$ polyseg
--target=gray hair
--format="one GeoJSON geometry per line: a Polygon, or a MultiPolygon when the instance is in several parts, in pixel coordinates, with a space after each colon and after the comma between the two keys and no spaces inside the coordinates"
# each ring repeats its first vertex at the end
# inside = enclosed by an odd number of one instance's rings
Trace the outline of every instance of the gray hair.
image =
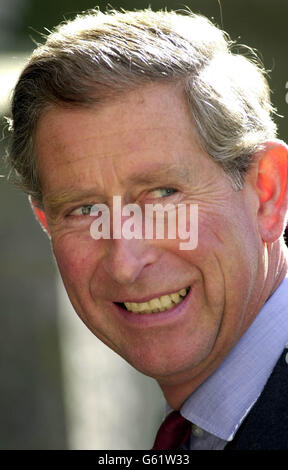
{"type": "Polygon", "coordinates": [[[215,26],[205,17],[187,12],[180,13],[164,11],[154,12],[148,9],[142,11],[122,12],[110,11],[104,14],[97,9],[90,11],[60,25],[46,37],[46,42],[36,48],[20,77],[13,93],[11,128],[12,135],[9,158],[20,186],[41,206],[41,189],[34,152],[34,138],[39,117],[50,105],[73,106],[93,106],[113,98],[117,94],[153,81],[182,82],[199,135],[200,142],[209,155],[219,162],[230,177],[235,189],[241,189],[245,174],[250,166],[251,156],[262,148],[263,143],[276,136],[276,126],[272,118],[275,109],[271,106],[269,89],[263,68],[252,53],[251,59],[232,52],[234,46],[227,34],[215,26]]]}

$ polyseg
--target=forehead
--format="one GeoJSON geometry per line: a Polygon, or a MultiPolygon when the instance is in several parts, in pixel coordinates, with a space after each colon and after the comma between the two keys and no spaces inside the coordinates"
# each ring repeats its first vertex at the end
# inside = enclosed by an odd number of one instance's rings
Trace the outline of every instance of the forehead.
{"type": "Polygon", "coordinates": [[[166,169],[178,165],[185,166],[185,162],[190,165],[192,156],[203,152],[198,141],[198,136],[190,112],[183,89],[171,84],[154,84],[125,93],[112,101],[93,108],[80,108],[52,107],[40,118],[36,132],[36,155],[42,189],[49,189],[52,183],[61,184],[61,179],[68,184],[76,184],[86,179],[93,169],[95,176],[116,172],[119,178],[127,174],[148,173],[158,167],[164,175],[166,169]]]}

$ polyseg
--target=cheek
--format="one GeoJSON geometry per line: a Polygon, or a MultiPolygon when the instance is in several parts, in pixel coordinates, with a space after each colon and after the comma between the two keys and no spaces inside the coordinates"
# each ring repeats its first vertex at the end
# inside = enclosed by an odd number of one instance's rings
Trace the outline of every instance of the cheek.
{"type": "Polygon", "coordinates": [[[238,259],[236,258],[246,257],[245,255],[254,251],[257,244],[257,233],[255,221],[251,215],[247,214],[247,210],[243,204],[231,204],[229,207],[227,202],[227,207],[217,208],[217,211],[213,212],[209,210],[199,210],[198,221],[198,240],[199,248],[214,250],[216,252],[221,252],[221,257],[231,258],[238,259]]]}
{"type": "Polygon", "coordinates": [[[73,234],[68,234],[64,236],[58,237],[52,241],[53,251],[62,277],[66,286],[68,281],[70,285],[77,286],[82,286],[86,284],[94,265],[95,267],[95,256],[96,252],[94,244],[96,243],[85,237],[73,234]]]}
{"type": "Polygon", "coordinates": [[[252,220],[242,211],[238,209],[237,215],[229,213],[224,214],[199,211],[198,224],[198,244],[196,249],[189,252],[182,252],[198,270],[203,280],[208,301],[215,305],[217,298],[220,306],[224,298],[232,298],[237,296],[243,300],[248,294],[249,288],[256,280],[259,260],[259,250],[257,234],[252,220]]]}
{"type": "Polygon", "coordinates": [[[199,257],[201,257],[200,265],[205,266],[206,268],[207,291],[210,292],[210,301],[217,292],[219,300],[222,294],[225,298],[226,310],[240,312],[249,300],[257,280],[260,260],[259,255],[259,240],[252,220],[245,214],[238,211],[237,217],[233,216],[226,217],[212,218],[203,222],[199,221],[199,257]]]}

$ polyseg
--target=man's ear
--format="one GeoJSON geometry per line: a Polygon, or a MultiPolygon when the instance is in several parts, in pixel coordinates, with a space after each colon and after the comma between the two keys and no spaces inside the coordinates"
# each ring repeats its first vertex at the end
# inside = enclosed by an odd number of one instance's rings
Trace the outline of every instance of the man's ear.
{"type": "Polygon", "coordinates": [[[29,201],[33,211],[36,218],[40,224],[45,233],[50,237],[50,233],[49,230],[45,213],[42,209],[38,207],[37,203],[35,202],[31,196],[29,196],[29,201]]]}
{"type": "Polygon", "coordinates": [[[272,243],[281,237],[285,229],[287,221],[288,195],[287,183],[288,175],[288,148],[286,144],[279,140],[266,142],[263,150],[255,154],[257,165],[257,191],[259,200],[258,221],[259,232],[263,240],[268,243],[272,243]]]}

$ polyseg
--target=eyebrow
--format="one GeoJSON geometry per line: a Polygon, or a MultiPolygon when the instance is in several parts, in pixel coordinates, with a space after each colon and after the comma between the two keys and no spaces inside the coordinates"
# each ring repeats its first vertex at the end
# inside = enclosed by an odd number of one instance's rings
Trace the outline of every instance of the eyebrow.
{"type": "Polygon", "coordinates": [[[127,179],[127,182],[131,184],[149,184],[158,183],[162,181],[169,180],[166,182],[174,181],[191,184],[192,180],[192,176],[191,167],[187,165],[187,163],[181,162],[181,165],[175,163],[173,164],[162,163],[147,170],[130,175],[127,179]]]}
{"type": "Polygon", "coordinates": [[[90,198],[94,198],[98,196],[95,189],[81,190],[75,190],[75,189],[59,191],[52,192],[43,198],[44,207],[48,209],[49,214],[52,218],[56,218],[60,211],[62,207],[68,204],[79,202],[82,200],[86,200],[90,198]]]}

